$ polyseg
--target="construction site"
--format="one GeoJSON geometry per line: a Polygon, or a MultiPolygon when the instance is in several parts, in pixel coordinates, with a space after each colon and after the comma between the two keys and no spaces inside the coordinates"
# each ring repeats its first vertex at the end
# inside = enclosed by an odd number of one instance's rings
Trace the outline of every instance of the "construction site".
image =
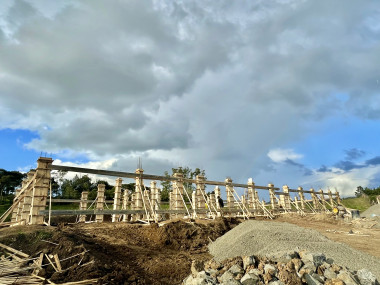
{"type": "Polygon", "coordinates": [[[272,183],[265,186],[256,185],[251,177],[246,184],[236,183],[230,178],[220,181],[210,181],[199,175],[194,179],[188,179],[177,173],[170,177],[148,174],[140,167],[134,172],[123,172],[58,165],[54,165],[52,158],[40,157],[37,162],[37,168],[29,172],[21,187],[17,189],[13,204],[1,217],[0,222],[0,284],[378,284],[376,278],[380,277],[380,251],[378,247],[380,232],[377,214],[379,203],[368,218],[360,218],[358,211],[342,207],[340,193],[321,189],[293,189],[288,186],[276,187],[272,183]],[[64,171],[100,175],[115,178],[115,191],[113,201],[106,200],[103,183],[98,185],[96,200],[88,200],[88,192],[83,191],[80,200],[68,201],[52,197],[51,173],[55,171],[64,171]],[[170,181],[172,186],[168,204],[161,203],[159,181],[170,181]],[[52,210],[52,203],[77,203],[78,208],[73,210],[52,210]],[[134,179],[135,189],[134,193],[122,188],[123,179],[134,179]],[[195,183],[195,191],[190,195],[184,188],[184,183],[195,183]],[[315,263],[314,254],[323,253],[324,263],[315,263]],[[323,276],[327,270],[335,271],[329,275],[323,276]],[[307,259],[312,254],[312,267],[307,259]],[[271,271],[265,270],[269,266],[276,267],[271,271]],[[206,192],[206,187],[212,187],[212,192],[206,192]],[[252,257],[247,265],[247,255],[252,257]],[[220,197],[227,197],[221,204],[220,197]]]}

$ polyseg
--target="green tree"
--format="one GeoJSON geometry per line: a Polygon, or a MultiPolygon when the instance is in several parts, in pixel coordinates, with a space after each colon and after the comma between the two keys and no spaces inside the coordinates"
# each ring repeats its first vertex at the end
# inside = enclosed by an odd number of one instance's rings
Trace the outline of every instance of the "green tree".
{"type": "MultiPolygon", "coordinates": [[[[194,171],[188,167],[180,167],[176,168],[172,168],[172,175],[169,175],[169,172],[167,171],[164,172],[164,176],[170,178],[168,177],[172,177],[175,173],[182,173],[184,178],[189,179],[195,179],[197,175],[201,175],[205,176],[205,170],[201,170],[197,167],[194,171]]],[[[162,188],[161,195],[161,200],[164,201],[169,201],[169,194],[172,190],[172,185],[171,181],[162,181],[161,184],[162,188]]],[[[184,182],[183,184],[185,189],[191,198],[192,193],[195,189],[195,184],[190,182],[184,182]]],[[[184,196],[185,200],[188,200],[186,195],[184,196]]]]}
{"type": "Polygon", "coordinates": [[[10,196],[12,197],[8,197],[11,199],[15,193],[15,189],[20,186],[22,181],[26,176],[26,174],[24,174],[18,171],[8,171],[4,169],[0,169],[0,201],[3,201],[5,196],[10,196]]]}

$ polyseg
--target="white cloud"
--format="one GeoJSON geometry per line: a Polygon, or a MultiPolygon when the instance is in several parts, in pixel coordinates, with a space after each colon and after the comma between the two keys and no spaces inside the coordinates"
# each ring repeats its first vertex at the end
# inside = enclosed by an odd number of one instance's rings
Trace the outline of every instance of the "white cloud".
{"type": "Polygon", "coordinates": [[[299,159],[303,157],[303,155],[301,154],[296,153],[293,149],[285,149],[277,148],[275,149],[271,149],[267,154],[270,159],[275,162],[283,162],[287,160],[295,160],[299,159]]]}

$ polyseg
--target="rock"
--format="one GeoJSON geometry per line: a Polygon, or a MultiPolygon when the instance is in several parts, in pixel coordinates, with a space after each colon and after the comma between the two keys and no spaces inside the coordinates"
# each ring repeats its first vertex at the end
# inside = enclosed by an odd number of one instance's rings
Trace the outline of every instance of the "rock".
{"type": "Polygon", "coordinates": [[[357,272],[357,276],[359,280],[361,285],[378,285],[379,283],[376,278],[376,277],[373,273],[366,269],[362,269],[358,271],[357,272]]]}
{"type": "Polygon", "coordinates": [[[335,278],[334,279],[328,280],[325,282],[325,285],[345,285],[343,281],[339,279],[335,278]]]}
{"type": "Polygon", "coordinates": [[[235,280],[234,276],[230,271],[226,271],[220,278],[219,276],[219,282],[225,285],[229,285],[242,284],[239,281],[235,280]]]}
{"type": "Polygon", "coordinates": [[[307,273],[306,274],[305,272],[304,277],[308,285],[321,285],[324,284],[320,282],[311,275],[307,273]]]}
{"type": "Polygon", "coordinates": [[[272,282],[268,283],[268,285],[284,285],[284,283],[282,281],[278,280],[274,281],[270,281],[272,282]]]}
{"type": "Polygon", "coordinates": [[[244,271],[242,267],[237,264],[233,265],[230,269],[229,267],[228,272],[232,273],[235,276],[239,274],[244,274],[244,271]]]}
{"type": "Polygon", "coordinates": [[[324,254],[322,253],[304,253],[301,258],[303,262],[310,262],[314,263],[315,266],[319,266],[323,264],[326,260],[326,258],[324,254]]]}
{"type": "Polygon", "coordinates": [[[254,274],[251,274],[247,273],[241,278],[240,283],[244,285],[254,285],[258,284],[258,283],[260,279],[259,277],[254,274]]]}
{"type": "Polygon", "coordinates": [[[277,271],[276,267],[270,264],[265,264],[264,268],[264,272],[267,274],[274,275],[278,272],[277,271]]]}
{"type": "Polygon", "coordinates": [[[354,278],[354,277],[351,273],[346,270],[341,270],[339,274],[338,273],[337,278],[342,280],[346,285],[357,285],[358,283],[354,278]]]}
{"type": "Polygon", "coordinates": [[[183,284],[186,285],[192,285],[193,283],[193,279],[194,279],[191,273],[189,276],[184,279],[183,284]]]}
{"type": "Polygon", "coordinates": [[[337,275],[331,268],[326,268],[324,272],[324,277],[327,279],[334,279],[338,276],[337,275]]]}
{"type": "Polygon", "coordinates": [[[201,261],[197,260],[193,260],[191,266],[191,272],[194,278],[198,273],[199,272],[200,272],[204,270],[203,267],[204,269],[204,263],[201,261]]]}
{"type": "Polygon", "coordinates": [[[332,263],[331,268],[335,273],[339,273],[341,269],[341,267],[339,265],[333,264],[332,263]]]}
{"type": "Polygon", "coordinates": [[[248,271],[249,274],[253,274],[257,276],[261,275],[263,272],[258,269],[252,269],[248,271]]]}
{"type": "Polygon", "coordinates": [[[325,278],[324,276],[320,276],[319,274],[314,273],[310,275],[317,280],[322,283],[324,283],[325,279],[325,278]]]}
{"type": "Polygon", "coordinates": [[[294,265],[295,270],[298,272],[300,269],[301,267],[302,269],[303,264],[302,260],[297,258],[298,259],[293,259],[291,260],[294,265]]]}
{"type": "Polygon", "coordinates": [[[315,273],[317,268],[316,267],[314,264],[315,263],[310,262],[306,262],[299,271],[300,272],[298,272],[300,276],[304,275],[305,273],[310,274],[315,273]]]}
{"type": "Polygon", "coordinates": [[[334,263],[334,260],[331,258],[327,258],[326,261],[326,263],[330,264],[330,265],[334,263]]]}
{"type": "Polygon", "coordinates": [[[244,271],[249,265],[253,265],[255,264],[255,260],[254,256],[245,256],[241,259],[243,259],[243,265],[244,271]]]}
{"type": "Polygon", "coordinates": [[[212,259],[208,261],[204,264],[204,268],[207,269],[211,269],[218,270],[222,268],[224,266],[221,263],[213,259],[212,259]]]}
{"type": "Polygon", "coordinates": [[[272,259],[278,262],[283,262],[285,263],[295,258],[297,258],[300,256],[294,251],[281,251],[272,255],[272,259]]]}
{"type": "Polygon", "coordinates": [[[204,271],[200,271],[202,272],[198,272],[198,274],[194,277],[193,278],[191,283],[188,284],[191,285],[189,284],[195,285],[212,285],[217,284],[216,280],[217,279],[212,277],[204,271]]]}

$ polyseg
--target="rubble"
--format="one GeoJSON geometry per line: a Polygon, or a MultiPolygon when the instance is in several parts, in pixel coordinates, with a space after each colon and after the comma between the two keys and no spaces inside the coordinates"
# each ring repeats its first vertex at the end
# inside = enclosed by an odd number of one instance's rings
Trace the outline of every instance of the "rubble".
{"type": "Polygon", "coordinates": [[[260,256],[245,256],[230,258],[219,262],[212,259],[204,263],[204,268],[198,268],[199,271],[195,274],[190,274],[183,282],[184,285],[218,284],[232,285],[236,284],[251,285],[256,285],[267,284],[271,285],[300,284],[317,285],[321,284],[338,285],[380,285],[374,274],[367,269],[363,269],[356,271],[350,271],[346,267],[335,264],[322,253],[317,253],[300,251],[288,253],[294,257],[285,262],[260,256]],[[241,264],[245,265],[242,268],[241,264]]]}

